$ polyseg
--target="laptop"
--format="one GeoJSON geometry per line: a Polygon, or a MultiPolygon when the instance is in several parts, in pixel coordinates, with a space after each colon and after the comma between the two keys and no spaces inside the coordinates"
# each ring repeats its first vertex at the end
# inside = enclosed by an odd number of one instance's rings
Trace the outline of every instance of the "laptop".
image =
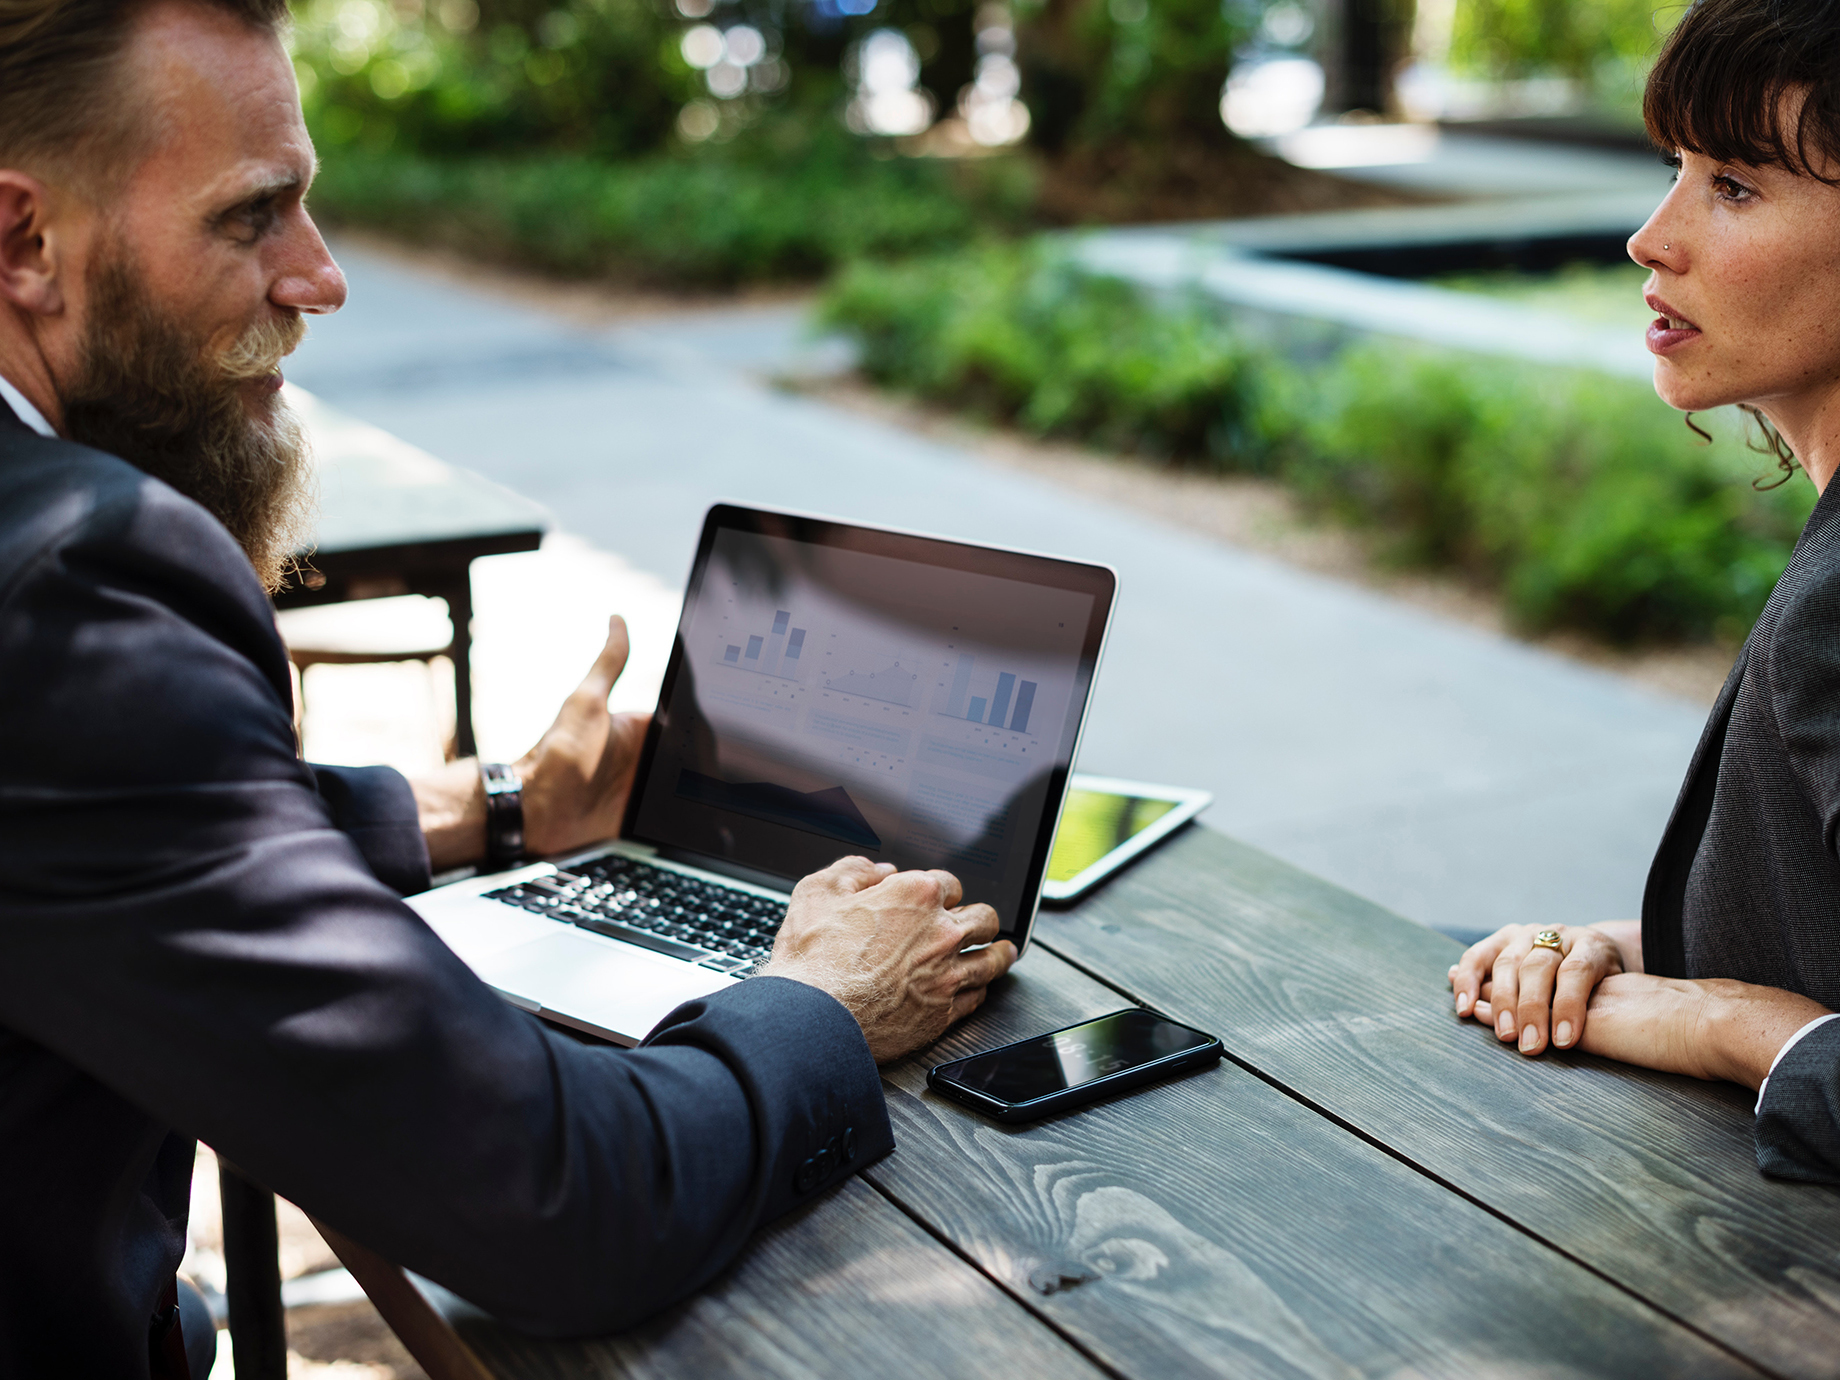
{"type": "Polygon", "coordinates": [[[846,855],[956,874],[967,899],[995,907],[1003,935],[1025,951],[1114,604],[1116,574],[1105,566],[784,512],[718,504],[703,524],[676,637],[619,838],[571,855],[446,885],[408,900],[445,942],[508,1001],[554,1022],[630,1046],[678,1005],[746,979],[768,956],[796,881],[846,855]]]}

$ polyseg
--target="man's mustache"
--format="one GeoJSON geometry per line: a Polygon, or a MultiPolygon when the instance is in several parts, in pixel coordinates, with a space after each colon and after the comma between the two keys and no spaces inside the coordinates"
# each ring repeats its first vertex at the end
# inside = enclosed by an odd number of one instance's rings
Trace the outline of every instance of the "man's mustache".
{"type": "Polygon", "coordinates": [[[224,378],[239,382],[263,378],[275,372],[283,359],[297,348],[307,333],[306,323],[298,312],[275,318],[265,318],[254,322],[220,358],[220,367],[224,378]]]}

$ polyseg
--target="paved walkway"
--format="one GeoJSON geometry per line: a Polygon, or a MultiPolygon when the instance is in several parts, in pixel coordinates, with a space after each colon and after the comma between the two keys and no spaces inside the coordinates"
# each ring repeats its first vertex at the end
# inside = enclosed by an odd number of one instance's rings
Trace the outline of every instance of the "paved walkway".
{"type": "Polygon", "coordinates": [[[1303,166],[1332,171],[1343,177],[1424,192],[1475,197],[1577,196],[1598,193],[1621,195],[1637,187],[1647,188],[1658,202],[1672,176],[1655,154],[1489,135],[1425,124],[1319,125],[1267,142],[1272,152],[1303,166]]]}
{"type": "MultiPolygon", "coordinates": [[[[546,504],[574,537],[577,566],[611,561],[666,606],[686,572],[704,508],[722,498],[805,509],[1104,560],[1122,575],[1116,630],[1100,679],[1081,766],[1092,771],[1208,787],[1219,796],[1208,822],[1424,922],[1459,930],[1539,919],[1578,922],[1637,913],[1646,866],[1701,723],[1701,711],[1605,674],[1089,500],[1029,475],[994,468],[969,453],[763,385],[758,379],[803,346],[792,308],[706,311],[589,332],[335,244],[352,284],[350,307],[315,327],[289,376],[327,401],[546,504]]],[[[585,608],[569,628],[481,603],[481,678],[519,674],[512,657],[554,660],[559,643],[591,644],[599,609],[585,608]]],[[[663,618],[647,618],[643,659],[655,667],[668,637],[663,618]]],[[[547,598],[528,568],[517,597],[542,614],[547,598]]],[[[551,604],[582,604],[565,578],[551,604]]]]}
{"type": "MultiPolygon", "coordinates": [[[[1066,238],[1074,253],[1095,269],[1155,289],[1191,289],[1230,305],[1241,320],[1276,324],[1281,346],[1297,322],[1324,323],[1354,334],[1404,337],[1466,352],[1588,367],[1646,381],[1654,366],[1639,333],[1395,276],[1429,271],[1430,260],[1462,266],[1476,255],[1511,254],[1538,242],[1567,257],[1621,260],[1622,246],[1665,196],[1673,175],[1654,155],[1443,131],[1432,125],[1320,125],[1265,143],[1274,153],[1342,176],[1464,199],[1438,204],[1071,232],[1066,238]]],[[[1310,329],[1297,339],[1308,354],[1321,351],[1322,331],[1310,329]]]]}
{"type": "MultiPolygon", "coordinates": [[[[1615,256],[1665,195],[1673,174],[1654,157],[1446,133],[1424,126],[1321,126],[1275,142],[1323,155],[1310,166],[1332,167],[1342,176],[1396,182],[1470,199],[1449,204],[1125,228],[1068,235],[1072,251],[1097,270],[1156,289],[1192,289],[1230,305],[1242,319],[1274,320],[1282,343],[1294,322],[1326,323],[1353,333],[1398,336],[1471,353],[1588,367],[1645,381],[1652,377],[1653,361],[1636,331],[1378,273],[1425,271],[1374,262],[1375,257],[1464,263],[1465,252],[1504,252],[1538,243],[1580,258],[1615,256]]],[[[1317,331],[1302,337],[1311,353],[1322,347],[1317,331]]]]}

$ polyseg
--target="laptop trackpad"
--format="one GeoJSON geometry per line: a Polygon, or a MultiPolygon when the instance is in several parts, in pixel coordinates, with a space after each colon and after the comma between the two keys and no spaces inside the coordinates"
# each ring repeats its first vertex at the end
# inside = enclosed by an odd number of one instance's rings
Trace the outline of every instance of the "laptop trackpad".
{"type": "Polygon", "coordinates": [[[634,947],[566,931],[493,954],[474,965],[481,978],[496,988],[540,1003],[545,1009],[637,1042],[665,1016],[682,1003],[721,990],[736,981],[722,974],[658,957],[634,947]]]}

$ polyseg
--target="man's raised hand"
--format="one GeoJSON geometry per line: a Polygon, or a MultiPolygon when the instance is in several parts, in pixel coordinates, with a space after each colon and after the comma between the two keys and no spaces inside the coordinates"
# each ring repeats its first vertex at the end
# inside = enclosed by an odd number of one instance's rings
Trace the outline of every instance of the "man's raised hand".
{"type": "Polygon", "coordinates": [[[606,701],[629,655],[629,637],[623,617],[612,616],[606,643],[586,677],[566,699],[552,726],[516,766],[523,783],[523,803],[527,849],[537,856],[557,854],[618,835],[650,716],[642,713],[610,714],[606,701]]]}
{"type": "Polygon", "coordinates": [[[961,905],[962,887],[947,871],[897,872],[892,865],[849,856],[802,880],[793,892],[788,914],[763,973],[804,982],[832,994],[856,1017],[878,1064],[894,1060],[938,1038],[949,1026],[981,1005],[990,983],[1007,971],[1018,955],[1014,943],[998,939],[998,916],[988,904],[961,905]]]}

